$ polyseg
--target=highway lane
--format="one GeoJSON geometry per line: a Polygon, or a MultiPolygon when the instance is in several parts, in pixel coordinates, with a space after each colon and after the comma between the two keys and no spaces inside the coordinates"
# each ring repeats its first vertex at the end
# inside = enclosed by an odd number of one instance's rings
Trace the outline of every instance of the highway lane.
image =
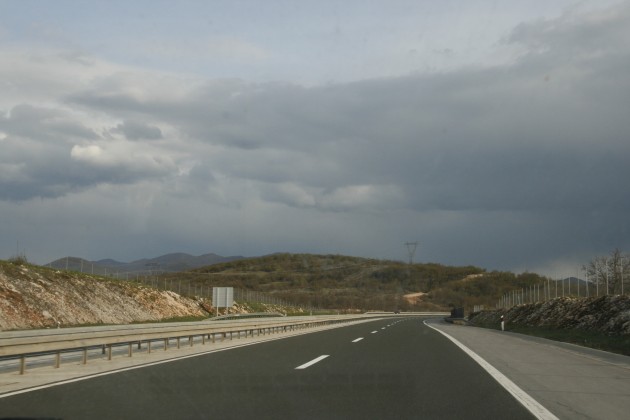
{"type": "Polygon", "coordinates": [[[531,414],[480,367],[442,335],[422,324],[422,318],[387,319],[293,337],[80,381],[16,395],[0,399],[0,417],[52,417],[68,419],[99,418],[128,418],[149,417],[153,419],[261,418],[358,419],[419,418],[532,419],[531,414]]]}

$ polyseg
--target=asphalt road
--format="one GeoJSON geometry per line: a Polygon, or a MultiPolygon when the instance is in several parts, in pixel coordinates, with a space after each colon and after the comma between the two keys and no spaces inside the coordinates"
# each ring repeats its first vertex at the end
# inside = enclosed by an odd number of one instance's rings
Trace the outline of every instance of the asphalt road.
{"type": "Polygon", "coordinates": [[[446,338],[423,324],[421,318],[382,320],[282,339],[94,378],[0,398],[0,418],[18,417],[80,419],[244,419],[286,418],[313,419],[451,419],[460,418],[483,419],[532,419],[531,414],[476,363],[446,338]]]}

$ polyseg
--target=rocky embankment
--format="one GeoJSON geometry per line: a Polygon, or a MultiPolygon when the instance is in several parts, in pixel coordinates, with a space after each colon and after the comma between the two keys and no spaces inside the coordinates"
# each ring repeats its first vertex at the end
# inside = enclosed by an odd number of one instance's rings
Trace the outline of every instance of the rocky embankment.
{"type": "Polygon", "coordinates": [[[608,296],[585,298],[557,298],[544,302],[520,305],[507,309],[503,309],[473,313],[469,318],[469,323],[473,325],[486,326],[499,326],[501,314],[505,316],[506,326],[515,325],[533,327],[545,327],[561,329],[578,329],[614,335],[630,335],[630,296],[608,295],[608,296]]]}
{"type": "Polygon", "coordinates": [[[203,316],[208,314],[200,301],[183,297],[171,291],[162,291],[131,283],[94,276],[22,264],[0,261],[0,330],[40,328],[88,324],[121,324],[152,321],[181,317],[203,316]]]}

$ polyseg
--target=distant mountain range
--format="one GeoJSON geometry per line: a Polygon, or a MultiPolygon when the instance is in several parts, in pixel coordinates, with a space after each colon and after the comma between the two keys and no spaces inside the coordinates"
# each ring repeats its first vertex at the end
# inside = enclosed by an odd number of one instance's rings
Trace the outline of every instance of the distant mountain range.
{"type": "Polygon", "coordinates": [[[171,253],[159,257],[148,259],[142,259],[130,262],[121,262],[111,259],[104,259],[96,261],[90,261],[76,257],[67,257],[61,258],[46,264],[47,267],[103,275],[121,275],[125,274],[132,275],[153,273],[174,272],[184,271],[220,263],[228,262],[244,258],[241,256],[233,256],[225,257],[212,253],[196,256],[184,253],[171,253]]]}

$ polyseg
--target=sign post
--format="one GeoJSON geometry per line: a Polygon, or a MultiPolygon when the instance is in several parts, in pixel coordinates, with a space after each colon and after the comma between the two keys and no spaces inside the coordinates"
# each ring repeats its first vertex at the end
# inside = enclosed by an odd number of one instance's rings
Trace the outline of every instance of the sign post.
{"type": "Polygon", "coordinates": [[[216,309],[216,313],[218,317],[218,307],[225,308],[229,308],[233,306],[233,287],[213,287],[212,300],[212,304],[216,309]]]}

